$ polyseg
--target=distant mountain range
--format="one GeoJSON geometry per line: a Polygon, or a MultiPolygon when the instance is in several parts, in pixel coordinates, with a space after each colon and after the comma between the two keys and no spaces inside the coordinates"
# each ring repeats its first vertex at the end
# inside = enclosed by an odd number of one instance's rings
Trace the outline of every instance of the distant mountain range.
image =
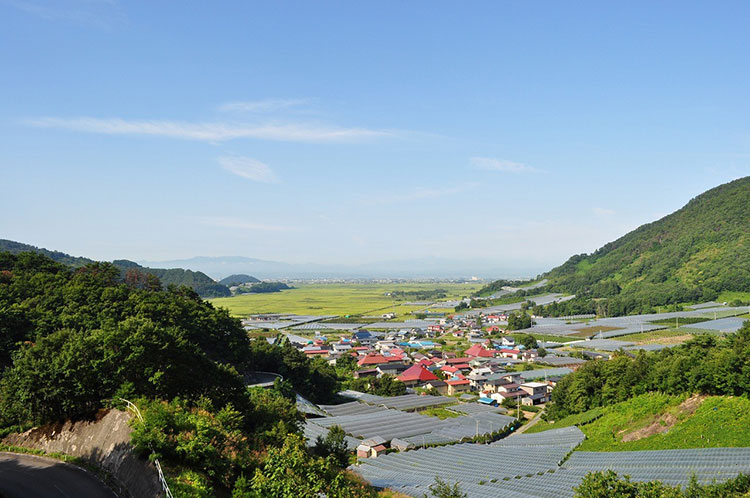
{"type": "Polygon", "coordinates": [[[338,278],[347,279],[364,278],[468,278],[475,276],[482,278],[496,278],[501,276],[527,278],[544,270],[536,267],[522,268],[504,268],[483,262],[473,262],[459,261],[440,258],[424,258],[409,260],[388,261],[354,265],[330,265],[310,263],[293,264],[239,256],[225,257],[196,257],[185,259],[162,261],[138,261],[142,265],[155,268],[181,267],[201,271],[216,278],[238,273],[253,275],[263,279],[313,279],[338,278]]]}

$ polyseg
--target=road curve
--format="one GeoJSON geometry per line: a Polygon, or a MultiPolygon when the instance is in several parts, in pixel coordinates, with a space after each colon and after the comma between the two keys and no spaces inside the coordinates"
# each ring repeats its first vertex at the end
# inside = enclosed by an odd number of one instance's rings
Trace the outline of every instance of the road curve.
{"type": "Polygon", "coordinates": [[[0,497],[5,498],[117,498],[116,494],[94,475],[75,466],[58,461],[53,459],[31,455],[0,452],[0,497]]]}

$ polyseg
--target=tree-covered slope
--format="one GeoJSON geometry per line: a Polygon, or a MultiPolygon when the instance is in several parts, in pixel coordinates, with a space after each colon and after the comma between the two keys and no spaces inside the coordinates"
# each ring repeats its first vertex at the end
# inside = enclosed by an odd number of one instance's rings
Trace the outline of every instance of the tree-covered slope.
{"type": "MultiPolygon", "coordinates": [[[[144,267],[128,260],[116,260],[112,263],[120,270],[123,280],[130,269],[155,276],[159,279],[162,285],[189,286],[202,297],[224,297],[232,295],[227,286],[216,282],[203,273],[178,268],[170,269],[160,269],[144,267]]],[[[59,263],[76,268],[96,262],[91,259],[83,257],[74,257],[62,252],[45,249],[26,244],[0,238],[0,252],[8,252],[14,254],[25,252],[34,252],[45,256],[59,263]]]]}
{"type": "Polygon", "coordinates": [[[116,260],[112,263],[120,269],[124,276],[130,270],[134,270],[156,276],[161,282],[165,286],[173,285],[190,287],[194,290],[202,297],[225,297],[231,295],[228,287],[215,281],[203,273],[178,268],[170,269],[162,269],[150,268],[141,266],[134,262],[126,260],[116,260]]]}
{"type": "Polygon", "coordinates": [[[696,197],[681,209],[655,222],[644,225],[589,255],[582,254],[571,257],[568,261],[542,276],[549,279],[548,289],[599,298],[611,298],[609,314],[618,314],[647,309],[651,306],[690,301],[715,299],[721,291],[750,291],[750,176],[714,188],[696,197]]]}
{"type": "Polygon", "coordinates": [[[13,254],[17,254],[23,252],[34,252],[45,256],[55,261],[68,266],[77,267],[81,267],[94,262],[91,259],[83,257],[76,257],[62,252],[50,250],[18,242],[5,239],[0,239],[0,252],[8,252],[13,254]]]}
{"type": "Polygon", "coordinates": [[[249,275],[243,274],[233,274],[219,281],[220,284],[230,287],[236,285],[247,283],[258,283],[261,281],[257,278],[249,275]]]}

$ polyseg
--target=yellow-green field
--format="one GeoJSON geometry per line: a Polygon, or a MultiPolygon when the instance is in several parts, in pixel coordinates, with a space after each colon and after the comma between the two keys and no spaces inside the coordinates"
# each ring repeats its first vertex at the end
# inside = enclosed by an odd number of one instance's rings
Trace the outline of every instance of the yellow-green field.
{"type": "Polygon", "coordinates": [[[392,291],[428,291],[443,288],[448,296],[434,301],[452,300],[470,296],[482,286],[478,283],[437,283],[404,283],[382,284],[378,283],[326,284],[294,284],[295,288],[275,293],[249,294],[226,298],[217,298],[209,300],[216,306],[227,308],[232,315],[243,317],[251,314],[264,313],[287,313],[321,315],[379,315],[395,311],[400,318],[413,318],[411,312],[421,310],[424,306],[401,306],[402,303],[419,300],[415,299],[395,301],[385,294],[392,291]]]}

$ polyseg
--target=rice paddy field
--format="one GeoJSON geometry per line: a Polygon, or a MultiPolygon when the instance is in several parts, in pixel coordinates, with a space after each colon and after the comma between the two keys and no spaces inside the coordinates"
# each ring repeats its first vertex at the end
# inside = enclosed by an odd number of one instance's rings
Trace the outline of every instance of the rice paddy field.
{"type": "Polygon", "coordinates": [[[459,299],[469,296],[482,287],[481,283],[432,282],[428,283],[378,283],[294,284],[295,288],[274,293],[254,294],[246,294],[232,297],[209,299],[216,306],[228,309],[233,316],[242,317],[259,313],[293,313],[303,315],[338,315],[343,317],[349,315],[379,315],[390,312],[395,312],[400,320],[414,318],[412,313],[425,309],[425,305],[406,305],[412,301],[423,301],[423,299],[411,298],[395,300],[387,294],[394,291],[406,292],[444,290],[447,295],[433,300],[440,301],[459,299]]]}

